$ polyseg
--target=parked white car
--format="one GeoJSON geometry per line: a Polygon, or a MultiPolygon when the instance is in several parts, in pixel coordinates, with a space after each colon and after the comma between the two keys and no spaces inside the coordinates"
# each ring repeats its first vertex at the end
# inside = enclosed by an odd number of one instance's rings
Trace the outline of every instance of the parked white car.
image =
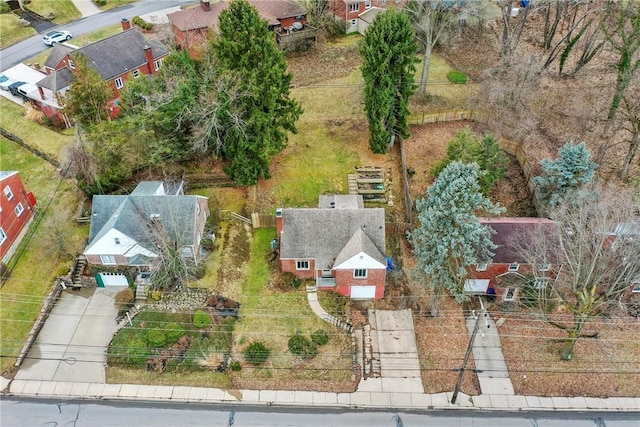
{"type": "Polygon", "coordinates": [[[43,40],[46,45],[53,46],[54,44],[70,40],[72,38],[72,34],[68,31],[52,31],[43,36],[43,40]]]}

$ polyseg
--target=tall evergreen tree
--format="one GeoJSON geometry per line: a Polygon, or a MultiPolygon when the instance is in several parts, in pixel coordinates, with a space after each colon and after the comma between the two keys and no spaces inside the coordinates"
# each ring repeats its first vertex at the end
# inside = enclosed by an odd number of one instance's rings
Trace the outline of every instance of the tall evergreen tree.
{"type": "Polygon", "coordinates": [[[65,104],[64,111],[78,123],[85,127],[97,124],[101,122],[109,119],[108,103],[115,98],[115,93],[110,83],[105,81],[95,69],[91,68],[86,57],[80,54],[74,57],[75,67],[74,80],[68,93],[65,98],[65,104]]]}
{"type": "Polygon", "coordinates": [[[363,58],[362,73],[365,83],[365,109],[369,123],[371,151],[385,154],[394,135],[408,137],[409,100],[415,89],[414,79],[417,47],[411,22],[403,11],[392,9],[378,15],[366,31],[361,53],[363,58]]]}
{"type": "Polygon", "coordinates": [[[556,160],[544,159],[540,162],[543,170],[542,175],[532,178],[537,187],[537,192],[542,203],[549,207],[554,207],[559,205],[571,191],[577,190],[585,184],[589,183],[593,178],[598,165],[591,161],[591,155],[584,142],[577,144],[570,141],[563,146],[558,151],[559,156],[556,160]]]}
{"type": "Polygon", "coordinates": [[[231,162],[225,171],[240,185],[253,185],[261,178],[269,178],[269,164],[271,157],[284,149],[287,143],[287,132],[297,132],[295,124],[302,113],[302,108],[298,102],[290,98],[290,84],[293,76],[287,72],[287,64],[283,53],[276,47],[274,33],[268,30],[268,22],[260,17],[258,11],[245,0],[233,0],[228,7],[219,14],[219,37],[214,42],[215,55],[221,72],[237,76],[240,83],[239,90],[246,95],[230,101],[234,110],[243,112],[241,119],[247,126],[229,129],[226,134],[223,155],[231,162]]]}
{"type": "Polygon", "coordinates": [[[416,204],[421,225],[407,234],[420,268],[429,278],[429,284],[434,293],[432,308],[432,314],[437,314],[439,303],[446,289],[459,301],[464,301],[463,282],[470,265],[489,262],[493,255],[492,251],[495,247],[491,240],[491,228],[480,224],[476,214],[480,213],[497,215],[505,210],[497,204],[493,204],[482,192],[478,182],[481,171],[476,163],[467,164],[456,161],[448,165],[440,174],[434,183],[427,191],[426,197],[418,200],[416,204]]]}

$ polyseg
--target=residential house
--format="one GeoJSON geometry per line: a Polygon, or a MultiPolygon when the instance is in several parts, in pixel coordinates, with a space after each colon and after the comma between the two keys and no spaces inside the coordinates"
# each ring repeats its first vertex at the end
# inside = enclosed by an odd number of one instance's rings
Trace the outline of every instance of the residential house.
{"type": "Polygon", "coordinates": [[[112,118],[117,115],[117,100],[120,96],[120,91],[128,79],[149,75],[155,75],[161,66],[164,57],[168,55],[168,49],[158,41],[147,39],[138,28],[131,26],[128,20],[122,19],[123,32],[111,36],[78,49],[74,49],[68,46],[57,44],[53,47],[49,56],[44,65],[46,76],[36,84],[39,89],[41,99],[47,106],[40,109],[49,117],[68,122],[61,112],[65,93],[73,82],[73,74],[75,70],[75,61],[78,55],[86,56],[90,66],[96,70],[104,80],[112,85],[115,97],[110,106],[112,118]],[[50,96],[46,91],[52,92],[50,96]]]}
{"type": "Polygon", "coordinates": [[[372,21],[376,14],[390,7],[404,7],[408,2],[408,0],[328,0],[328,8],[333,17],[337,20],[344,23],[346,33],[359,32],[363,34],[372,21]]]}
{"type": "Polygon", "coordinates": [[[182,183],[178,184],[156,181],[140,182],[130,195],[97,195],[93,197],[89,242],[84,252],[89,264],[111,266],[136,266],[143,270],[148,270],[160,255],[159,245],[176,245],[185,257],[193,258],[197,263],[200,256],[200,243],[203,236],[205,223],[209,214],[208,198],[202,196],[184,195],[182,183]]]}
{"type": "Polygon", "coordinates": [[[465,281],[464,290],[471,293],[485,294],[489,288],[494,288],[498,301],[512,301],[518,299],[518,290],[526,276],[534,276],[536,286],[544,287],[555,279],[561,267],[561,261],[556,253],[548,254],[549,263],[536,265],[522,256],[516,248],[517,240],[525,238],[529,235],[544,233],[553,238],[556,223],[549,219],[541,218],[494,217],[496,218],[480,218],[480,223],[493,229],[492,241],[497,247],[492,261],[486,264],[477,264],[471,268],[470,278],[465,281]]]}
{"type": "Polygon", "coordinates": [[[0,258],[4,264],[7,264],[26,232],[34,217],[36,209],[36,200],[32,192],[27,192],[20,178],[18,171],[0,171],[0,186],[2,189],[2,194],[0,194],[0,258]]]}
{"type": "Polygon", "coordinates": [[[383,208],[364,208],[362,195],[324,195],[319,197],[319,206],[315,208],[285,208],[276,210],[276,222],[280,267],[283,272],[289,272],[302,279],[314,279],[318,290],[331,290],[354,299],[380,299],[384,296],[387,262],[385,255],[385,212],[383,208]]]}
{"type": "MultiPolygon", "coordinates": [[[[302,45],[310,40],[315,44],[316,38],[316,30],[307,25],[307,10],[294,0],[249,0],[249,3],[257,9],[262,18],[268,21],[269,29],[275,33],[278,44],[283,50],[298,49],[302,45]]],[[[171,22],[176,44],[182,49],[188,50],[192,57],[198,57],[200,49],[205,45],[210,32],[218,32],[218,19],[221,11],[227,8],[231,2],[225,1],[217,1],[201,0],[198,6],[174,12],[166,15],[171,22]]]]}

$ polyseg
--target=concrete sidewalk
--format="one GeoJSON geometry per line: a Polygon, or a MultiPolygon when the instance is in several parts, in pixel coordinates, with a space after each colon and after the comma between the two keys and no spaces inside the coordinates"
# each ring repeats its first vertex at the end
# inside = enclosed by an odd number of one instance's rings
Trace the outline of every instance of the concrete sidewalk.
{"type": "Polygon", "coordinates": [[[9,396],[32,396],[62,399],[93,399],[155,401],[205,403],[236,403],[258,405],[307,406],[311,405],[329,407],[393,409],[470,409],[487,410],[582,411],[590,410],[607,411],[640,411],[640,398],[616,398],[550,397],[508,395],[488,395],[470,396],[460,393],[455,405],[450,403],[452,393],[443,393],[431,394],[396,391],[392,392],[371,392],[359,391],[352,393],[342,393],[276,390],[226,390],[211,388],[176,386],[156,386],[144,385],[26,380],[13,380],[10,386],[9,396]]]}
{"type": "Polygon", "coordinates": [[[95,4],[92,0],[72,0],[74,5],[80,12],[83,18],[89,16],[97,14],[102,12],[95,4]]]}

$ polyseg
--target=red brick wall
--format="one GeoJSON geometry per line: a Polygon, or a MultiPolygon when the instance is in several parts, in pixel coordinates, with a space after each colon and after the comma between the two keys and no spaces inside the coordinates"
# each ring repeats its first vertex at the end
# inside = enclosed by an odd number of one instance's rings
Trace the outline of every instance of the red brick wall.
{"type": "Polygon", "coordinates": [[[309,270],[297,270],[296,267],[297,260],[291,259],[280,259],[280,263],[281,271],[285,272],[289,272],[293,274],[297,277],[303,279],[315,279],[315,274],[314,270],[315,268],[315,264],[314,260],[309,260],[309,264],[310,266],[309,270]]]}
{"type": "Polygon", "coordinates": [[[386,269],[374,269],[376,270],[369,269],[367,272],[367,279],[357,279],[353,277],[353,270],[334,270],[333,272],[337,282],[336,290],[340,295],[350,296],[350,289],[351,285],[374,285],[377,287],[376,292],[375,299],[379,299],[383,298],[384,294],[386,274],[386,269]]]}
{"type": "Polygon", "coordinates": [[[0,224],[7,237],[0,247],[0,260],[5,256],[20,233],[35,213],[35,207],[31,204],[27,198],[27,193],[21,180],[19,174],[15,174],[0,181],[0,206],[1,210],[0,217],[0,224]],[[9,200],[3,191],[8,185],[13,197],[9,200]],[[22,213],[18,216],[15,211],[18,204],[22,205],[23,209],[22,213]]]}
{"type": "Polygon", "coordinates": [[[99,255],[88,255],[87,257],[87,261],[89,264],[98,265],[104,265],[108,267],[119,266],[124,266],[128,265],[127,258],[122,255],[114,255],[116,263],[117,264],[103,264],[99,255]]]}
{"type": "MultiPolygon", "coordinates": [[[[508,268],[510,264],[502,263],[496,263],[492,264],[489,264],[486,271],[481,271],[479,272],[475,271],[475,266],[471,267],[471,271],[470,276],[477,279],[489,279],[489,287],[493,287],[496,291],[496,295],[498,296],[498,300],[502,300],[505,289],[504,287],[498,285],[497,277],[506,273],[508,273],[508,268]]],[[[532,267],[530,264],[520,264],[517,272],[512,274],[519,274],[523,276],[527,276],[533,274],[532,267]]],[[[550,271],[543,273],[546,275],[552,280],[555,278],[559,267],[553,264],[550,271]]]]}

